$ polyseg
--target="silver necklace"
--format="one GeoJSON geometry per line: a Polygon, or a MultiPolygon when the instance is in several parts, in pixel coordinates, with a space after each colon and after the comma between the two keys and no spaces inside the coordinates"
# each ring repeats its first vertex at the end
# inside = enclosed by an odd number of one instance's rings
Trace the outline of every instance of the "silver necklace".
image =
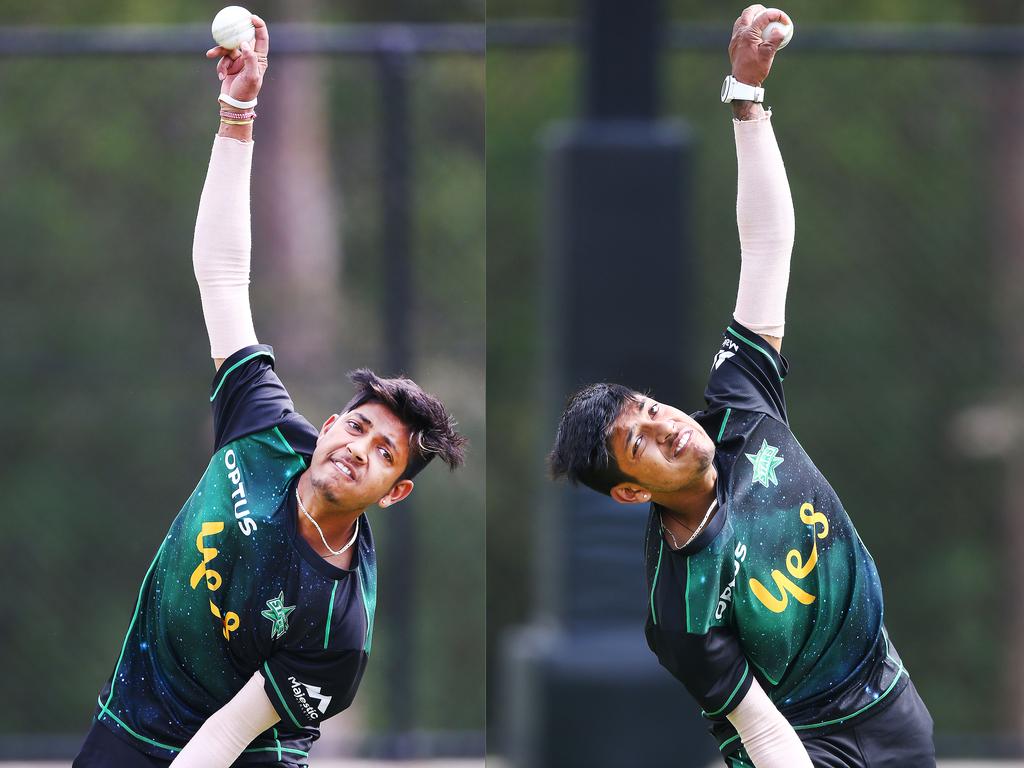
{"type": "Polygon", "coordinates": [[[340,555],[345,553],[355,542],[357,538],[359,530],[359,521],[357,517],[355,524],[355,531],[347,544],[340,550],[334,550],[327,542],[322,530],[314,518],[307,511],[301,499],[298,488],[296,488],[296,500],[301,511],[314,526],[317,530],[324,545],[333,555],[340,555]]]}
{"type": "Polygon", "coordinates": [[[661,511],[659,511],[659,520],[662,532],[667,533],[671,539],[673,548],[677,550],[684,548],[692,542],[704,528],[717,504],[717,498],[715,498],[707,510],[703,519],[686,542],[680,546],[671,530],[665,527],[661,511]]]}

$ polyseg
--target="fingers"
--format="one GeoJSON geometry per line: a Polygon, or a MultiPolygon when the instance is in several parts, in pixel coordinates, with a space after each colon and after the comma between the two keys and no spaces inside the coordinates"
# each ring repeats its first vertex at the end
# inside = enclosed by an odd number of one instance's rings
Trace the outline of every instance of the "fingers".
{"type": "Polygon", "coordinates": [[[233,60],[227,56],[222,56],[217,65],[217,72],[219,80],[223,80],[228,76],[237,74],[244,69],[245,62],[240,53],[239,57],[233,60]]]}
{"type": "Polygon", "coordinates": [[[205,55],[207,58],[228,57],[235,60],[240,54],[237,49],[228,49],[221,46],[215,46],[207,51],[205,55]]]}
{"type": "Polygon", "coordinates": [[[242,42],[239,48],[241,55],[240,59],[243,67],[249,75],[255,78],[259,78],[257,54],[251,45],[247,42],[242,42]]]}
{"type": "Polygon", "coordinates": [[[792,23],[788,15],[779,9],[775,8],[768,8],[766,9],[762,6],[758,6],[762,9],[750,22],[750,26],[760,32],[764,30],[771,22],[777,21],[787,25],[792,23]]]}
{"type": "Polygon", "coordinates": [[[256,53],[265,56],[269,53],[269,45],[270,41],[268,28],[265,21],[257,15],[253,14],[251,18],[255,31],[255,35],[254,48],[256,53]]]}
{"type": "Polygon", "coordinates": [[[748,7],[742,12],[734,25],[734,34],[740,29],[744,27],[750,26],[751,22],[758,13],[765,10],[765,6],[759,4],[755,4],[748,7]]]}

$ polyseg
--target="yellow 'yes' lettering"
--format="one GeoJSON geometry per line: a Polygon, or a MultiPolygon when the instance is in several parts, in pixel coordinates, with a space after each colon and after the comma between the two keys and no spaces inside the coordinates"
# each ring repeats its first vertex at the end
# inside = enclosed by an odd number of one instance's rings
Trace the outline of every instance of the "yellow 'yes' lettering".
{"type": "MultiPolygon", "coordinates": [[[[771,573],[772,578],[779,591],[778,598],[773,594],[758,580],[751,578],[748,583],[755,597],[772,612],[781,613],[788,605],[790,594],[803,605],[814,603],[815,597],[798,586],[778,569],[773,569],[771,573]]],[[[813,540],[811,552],[805,563],[800,552],[796,549],[790,550],[786,557],[786,569],[794,579],[802,579],[808,576],[818,564],[817,542],[813,540]]],[[[829,527],[828,521],[824,514],[816,511],[811,503],[807,502],[802,505],[799,512],[801,521],[811,526],[817,539],[823,539],[828,535],[829,527]],[[820,523],[821,529],[817,527],[820,523]]]]}
{"type": "MultiPolygon", "coordinates": [[[[217,591],[222,584],[222,577],[217,571],[207,568],[207,564],[213,561],[218,555],[218,550],[213,547],[204,546],[206,537],[221,533],[224,529],[224,522],[203,522],[200,531],[196,539],[196,546],[202,558],[190,577],[190,585],[194,590],[205,577],[207,588],[211,593],[217,591]]],[[[240,619],[236,612],[229,611],[223,615],[211,597],[209,604],[212,615],[221,620],[223,634],[226,639],[230,639],[230,633],[238,629],[240,625],[240,619]]]]}

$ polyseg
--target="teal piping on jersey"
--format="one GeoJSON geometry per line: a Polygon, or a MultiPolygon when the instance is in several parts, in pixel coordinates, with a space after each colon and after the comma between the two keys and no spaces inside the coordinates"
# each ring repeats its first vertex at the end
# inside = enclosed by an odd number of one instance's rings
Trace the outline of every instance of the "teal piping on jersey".
{"type": "MultiPolygon", "coordinates": [[[[150,745],[172,752],[181,752],[184,747],[171,746],[151,739],[136,732],[132,729],[105,706],[98,698],[98,703],[101,710],[101,716],[106,715],[113,720],[130,735],[139,740],[150,745]]],[[[292,748],[283,747],[277,739],[277,732],[274,728],[276,747],[259,747],[244,749],[245,753],[269,751],[276,751],[280,759],[282,751],[299,755],[308,758],[308,752],[292,748]]]]}
{"type": "Polygon", "coordinates": [[[685,611],[685,615],[687,631],[690,632],[690,615],[689,596],[690,574],[689,570],[690,558],[686,557],[686,588],[684,592],[685,611]]]}
{"type": "Polygon", "coordinates": [[[794,730],[805,730],[827,726],[842,723],[856,717],[876,705],[887,697],[905,672],[902,662],[900,667],[891,684],[881,696],[850,715],[828,721],[822,723],[794,726],[794,730]]]}
{"type": "Polygon", "coordinates": [[[376,601],[376,592],[372,595],[367,594],[365,582],[360,573],[359,581],[367,623],[367,629],[364,647],[364,652],[369,654],[371,649],[372,641],[374,616],[376,601]]]}
{"type": "Polygon", "coordinates": [[[216,388],[210,398],[210,402],[214,401],[225,380],[235,369],[256,357],[263,355],[269,356],[274,361],[274,357],[270,352],[264,351],[260,351],[251,354],[240,360],[234,364],[221,376],[216,388]]]}
{"type": "Polygon", "coordinates": [[[112,712],[98,698],[98,702],[101,712],[101,718],[104,714],[109,717],[128,733],[132,736],[139,740],[156,747],[175,752],[180,752],[182,748],[168,745],[156,741],[137,733],[133,730],[112,712]]]}
{"type": "MultiPolygon", "coordinates": [[[[899,669],[893,681],[883,694],[877,699],[851,714],[843,717],[819,723],[793,726],[794,731],[807,730],[819,728],[843,723],[857,717],[883,700],[889,695],[905,672],[902,662],[899,669]]],[[[740,737],[737,734],[722,742],[719,746],[720,751],[724,751],[725,747],[740,737]]]]}
{"type": "Polygon", "coordinates": [[[655,573],[650,594],[650,602],[652,618],[654,624],[657,625],[657,620],[654,601],[655,590],[657,585],[664,546],[664,539],[662,538],[659,543],[659,555],[655,573]]]}
{"type": "Polygon", "coordinates": [[[282,753],[281,744],[278,737],[278,732],[276,727],[272,728],[273,737],[277,750],[277,756],[280,761],[282,758],[282,753]]]}
{"type": "Polygon", "coordinates": [[[721,708],[712,713],[702,712],[702,716],[709,718],[716,717],[729,708],[730,705],[749,675],[749,664],[745,662],[744,672],[739,681],[727,700],[721,708]]]}
{"type": "Polygon", "coordinates": [[[328,644],[332,617],[333,613],[335,595],[339,582],[335,581],[334,586],[331,593],[329,609],[327,616],[323,648],[328,649],[328,644]]]}
{"type": "Polygon", "coordinates": [[[287,450],[300,461],[301,467],[306,470],[307,467],[304,458],[296,452],[281,432],[279,427],[275,426],[273,430],[274,432],[283,443],[287,450]]]}
{"type": "Polygon", "coordinates": [[[715,442],[718,443],[721,441],[725,431],[726,425],[731,414],[731,408],[727,408],[718,434],[715,442]]]}
{"type": "Polygon", "coordinates": [[[755,662],[752,662],[766,679],[773,685],[777,686],[779,681],[775,679],[770,675],[766,671],[766,670],[755,662]]]}
{"type": "Polygon", "coordinates": [[[302,727],[292,713],[269,669],[267,662],[264,662],[263,668],[266,673],[266,675],[289,717],[296,727],[301,729],[302,727]]]}
{"type": "Polygon", "coordinates": [[[739,339],[760,352],[769,360],[778,377],[782,380],[782,376],[773,358],[768,351],[761,346],[745,337],[737,332],[731,327],[727,327],[727,331],[735,336],[739,339]]]}
{"type": "Polygon", "coordinates": [[[165,537],[148,569],[140,586],[136,607],[129,625],[115,669],[111,679],[110,691],[106,703],[100,702],[101,707],[105,712],[113,697],[117,678],[117,673],[124,655],[129,637],[136,621],[140,610],[143,593],[152,571],[160,555],[168,537],[165,537]]]}

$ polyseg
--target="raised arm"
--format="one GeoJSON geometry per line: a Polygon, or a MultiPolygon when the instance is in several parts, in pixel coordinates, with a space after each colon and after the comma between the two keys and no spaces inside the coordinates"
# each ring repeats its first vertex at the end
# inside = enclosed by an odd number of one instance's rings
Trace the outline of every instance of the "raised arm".
{"type": "MultiPolygon", "coordinates": [[[[738,165],[737,216],[742,262],[736,306],[734,316],[738,322],[764,337],[776,350],[781,350],[785,319],[785,306],[795,229],[794,211],[786,172],[771,125],[771,113],[754,101],[732,101],[738,165]]],[[[768,76],[782,33],[769,41],[761,34],[771,21],[791,22],[784,12],[754,4],[746,9],[736,22],[729,48],[733,77],[739,82],[760,87],[768,76]]]]}
{"type": "Polygon", "coordinates": [[[204,315],[216,369],[233,352],[257,342],[252,320],[248,294],[251,241],[249,199],[254,109],[246,104],[255,105],[267,65],[269,35],[265,21],[254,15],[255,39],[252,46],[245,42],[238,50],[229,51],[218,46],[207,51],[207,58],[218,58],[217,71],[221,84],[219,101],[221,122],[214,144],[197,216],[193,247],[193,265],[201,296],[204,315]]]}

